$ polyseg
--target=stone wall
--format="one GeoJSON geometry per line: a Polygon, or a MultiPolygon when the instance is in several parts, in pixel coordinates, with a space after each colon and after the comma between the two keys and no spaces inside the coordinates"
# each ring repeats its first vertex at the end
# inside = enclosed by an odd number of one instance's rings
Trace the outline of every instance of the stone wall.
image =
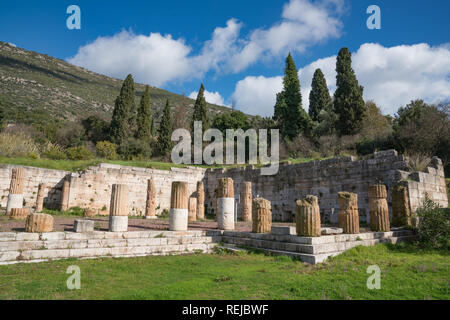
{"type": "MultiPolygon", "coordinates": [[[[40,183],[45,183],[47,187],[44,194],[44,208],[55,209],[60,206],[61,198],[61,193],[63,181],[66,176],[70,175],[70,172],[59,170],[55,170],[30,167],[25,167],[27,171],[24,192],[24,200],[26,208],[35,206],[37,195],[38,187],[40,183]]],[[[12,169],[20,166],[12,165],[0,164],[0,207],[6,207],[9,192],[12,169]]]]}
{"type": "Polygon", "coordinates": [[[280,166],[278,174],[273,176],[260,176],[260,169],[254,169],[250,166],[226,170],[222,169],[208,170],[206,176],[206,202],[209,210],[215,210],[215,190],[217,186],[217,177],[230,177],[234,180],[235,198],[238,200],[243,181],[251,181],[253,197],[262,197],[271,201],[273,219],[280,221],[293,221],[295,213],[295,201],[310,194],[318,197],[323,221],[337,222],[337,214],[338,210],[337,195],[338,191],[348,191],[358,194],[359,215],[361,221],[368,221],[369,209],[368,189],[371,184],[381,183],[386,185],[388,192],[388,201],[390,213],[392,214],[390,189],[401,179],[414,180],[409,182],[412,209],[416,208],[424,198],[427,191],[433,200],[437,200],[446,207],[448,203],[442,164],[438,164],[439,159],[434,158],[434,162],[427,172],[410,172],[405,157],[396,153],[395,149],[376,153],[364,160],[357,160],[353,157],[344,157],[312,162],[280,166]]]}

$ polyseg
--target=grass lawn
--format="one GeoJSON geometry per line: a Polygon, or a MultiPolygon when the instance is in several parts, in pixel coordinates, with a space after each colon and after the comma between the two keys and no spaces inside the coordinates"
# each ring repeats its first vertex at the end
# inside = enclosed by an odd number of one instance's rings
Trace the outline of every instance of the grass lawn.
{"type": "Polygon", "coordinates": [[[133,258],[82,260],[64,260],[34,264],[21,264],[0,266],[0,299],[450,299],[450,260],[448,251],[420,250],[410,244],[404,245],[379,245],[372,247],[358,247],[330,260],[326,263],[313,266],[292,260],[287,257],[276,257],[255,253],[220,253],[208,255],[164,256],[133,258]],[[78,265],[81,270],[81,290],[68,290],[65,284],[69,275],[66,271],[69,265],[78,265]],[[381,268],[381,290],[369,290],[366,286],[367,279],[370,275],[366,273],[367,267],[376,264],[381,268]]]}

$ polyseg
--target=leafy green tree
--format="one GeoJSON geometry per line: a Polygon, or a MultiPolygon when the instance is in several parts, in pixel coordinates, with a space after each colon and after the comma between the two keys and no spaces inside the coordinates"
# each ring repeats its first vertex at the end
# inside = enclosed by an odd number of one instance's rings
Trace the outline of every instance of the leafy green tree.
{"type": "Polygon", "coordinates": [[[152,137],[156,136],[157,133],[154,121],[154,117],[151,117],[151,119],[150,132],[152,137]]]}
{"type": "Polygon", "coordinates": [[[322,110],[328,111],[332,107],[332,102],[325,78],[321,70],[322,69],[316,69],[312,81],[312,86],[309,97],[309,109],[308,113],[312,120],[319,122],[319,115],[322,110]]]}
{"type": "Polygon", "coordinates": [[[243,129],[244,131],[250,128],[248,119],[245,114],[240,111],[233,111],[230,113],[225,113],[217,115],[213,120],[212,127],[221,130],[225,135],[226,129],[243,129]]]}
{"type": "Polygon", "coordinates": [[[107,138],[109,127],[109,123],[103,119],[96,115],[92,115],[80,121],[83,127],[84,127],[85,133],[86,138],[94,143],[101,141],[107,140],[107,138]]]}
{"type": "Polygon", "coordinates": [[[147,141],[150,139],[151,121],[152,123],[150,108],[150,101],[149,86],[147,85],[141,99],[138,111],[137,122],[137,128],[136,137],[141,140],[147,141]]]}
{"type": "Polygon", "coordinates": [[[134,81],[131,74],[127,76],[127,77],[123,83],[119,96],[116,98],[115,103],[112,119],[110,127],[110,134],[112,142],[119,144],[123,141],[126,137],[133,136],[134,129],[133,125],[135,122],[135,100],[134,81]]]}
{"type": "Polygon", "coordinates": [[[202,123],[202,131],[204,132],[209,128],[210,124],[207,110],[207,106],[206,101],[204,97],[204,87],[203,83],[202,83],[195,102],[193,114],[191,124],[191,130],[193,133],[194,127],[194,122],[197,121],[201,121],[202,123]]]}
{"type": "Polygon", "coordinates": [[[336,73],[337,71],[336,82],[337,88],[334,95],[334,110],[338,117],[336,125],[337,132],[341,135],[350,135],[358,133],[361,129],[362,121],[364,116],[365,108],[363,97],[363,87],[359,85],[353,69],[351,65],[351,54],[348,49],[344,47],[339,52],[336,64],[336,73]]]}
{"type": "Polygon", "coordinates": [[[2,103],[0,99],[0,131],[2,130],[4,119],[4,108],[2,103]]]}
{"type": "Polygon", "coordinates": [[[160,156],[166,156],[170,152],[172,145],[171,137],[172,131],[172,123],[170,107],[169,101],[167,98],[160,125],[159,132],[158,141],[157,145],[160,156]]]}
{"type": "Polygon", "coordinates": [[[298,72],[294,61],[290,53],[289,54],[286,60],[285,75],[283,81],[283,91],[277,95],[277,100],[274,113],[275,115],[275,119],[279,122],[280,126],[281,135],[286,138],[293,139],[301,132],[305,133],[307,135],[311,134],[312,125],[310,117],[302,107],[302,98],[300,90],[300,82],[298,76],[298,72]]]}

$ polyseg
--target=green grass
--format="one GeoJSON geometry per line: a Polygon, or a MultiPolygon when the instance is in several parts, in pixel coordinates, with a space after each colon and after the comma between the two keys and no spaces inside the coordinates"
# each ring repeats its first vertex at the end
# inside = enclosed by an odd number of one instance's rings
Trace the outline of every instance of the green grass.
{"type": "Polygon", "coordinates": [[[252,253],[231,254],[227,253],[209,255],[165,256],[134,258],[83,260],[65,260],[32,264],[21,264],[0,266],[0,299],[450,299],[449,251],[434,251],[418,249],[411,245],[378,245],[373,247],[357,247],[325,263],[313,266],[296,261],[284,256],[276,257],[252,253]],[[78,265],[81,270],[81,290],[68,290],[66,286],[68,275],[66,271],[69,265],[78,265]],[[369,276],[366,272],[369,265],[378,265],[381,270],[381,290],[369,290],[366,285],[369,276]]]}

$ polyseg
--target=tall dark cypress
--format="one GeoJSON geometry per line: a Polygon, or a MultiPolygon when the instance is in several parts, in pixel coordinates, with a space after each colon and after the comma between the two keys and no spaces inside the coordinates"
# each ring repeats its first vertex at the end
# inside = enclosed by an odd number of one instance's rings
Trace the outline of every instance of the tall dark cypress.
{"type": "Polygon", "coordinates": [[[124,81],[119,95],[116,99],[111,123],[110,128],[110,133],[111,141],[119,145],[125,138],[133,136],[136,128],[133,127],[134,120],[131,119],[135,118],[135,100],[134,83],[131,73],[124,81]]]}
{"type": "Polygon", "coordinates": [[[319,115],[322,110],[329,111],[332,106],[332,102],[326,81],[321,69],[316,69],[312,81],[312,86],[309,97],[309,110],[308,112],[311,119],[318,122],[319,120],[319,115]]]}
{"type": "Polygon", "coordinates": [[[152,122],[151,118],[150,105],[150,101],[149,86],[147,85],[143,94],[141,98],[139,107],[138,111],[137,122],[137,128],[136,137],[141,140],[145,140],[148,141],[150,137],[151,124],[152,122]]]}
{"type": "Polygon", "coordinates": [[[358,133],[361,129],[361,126],[365,110],[365,104],[363,98],[363,87],[359,85],[353,69],[351,65],[351,54],[348,49],[344,47],[339,52],[336,64],[336,73],[337,71],[336,82],[337,88],[334,95],[334,110],[338,117],[336,125],[337,130],[340,135],[350,135],[358,133]]]}
{"type": "Polygon", "coordinates": [[[4,119],[4,109],[1,99],[0,101],[0,131],[2,130],[4,119]]]}
{"type": "Polygon", "coordinates": [[[171,137],[172,131],[172,121],[170,107],[169,100],[167,99],[159,129],[158,144],[157,143],[159,154],[162,156],[166,156],[170,152],[172,145],[171,137]]]}
{"type": "Polygon", "coordinates": [[[191,124],[191,129],[193,132],[194,128],[194,121],[201,121],[202,123],[202,128],[203,132],[208,129],[210,125],[210,121],[208,116],[207,107],[206,101],[204,97],[204,87],[203,83],[202,83],[195,102],[193,114],[191,124]]]}
{"type": "Polygon", "coordinates": [[[275,108],[275,117],[279,122],[281,126],[281,135],[290,139],[294,138],[301,132],[309,136],[311,132],[311,120],[302,106],[302,98],[300,88],[300,82],[298,76],[298,72],[294,61],[290,53],[289,54],[286,60],[285,75],[283,81],[283,91],[277,95],[277,102],[275,108]]]}

